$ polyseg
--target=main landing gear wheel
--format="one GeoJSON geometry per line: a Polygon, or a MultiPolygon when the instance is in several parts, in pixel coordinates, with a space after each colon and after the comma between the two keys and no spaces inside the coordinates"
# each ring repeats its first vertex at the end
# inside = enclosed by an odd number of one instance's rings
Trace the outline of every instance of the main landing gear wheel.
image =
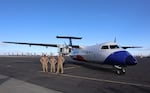
{"type": "Polygon", "coordinates": [[[126,70],[125,72],[125,69],[118,69],[120,70],[116,70],[116,72],[118,75],[125,74],[126,70]]]}
{"type": "Polygon", "coordinates": [[[126,72],[127,71],[123,68],[119,66],[114,66],[116,69],[116,74],[121,75],[121,74],[125,74],[126,72]]]}

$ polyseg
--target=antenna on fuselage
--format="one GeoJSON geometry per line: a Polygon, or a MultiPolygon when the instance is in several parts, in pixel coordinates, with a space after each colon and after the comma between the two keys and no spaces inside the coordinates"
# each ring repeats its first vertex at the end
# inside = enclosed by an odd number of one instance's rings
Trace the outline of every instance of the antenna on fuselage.
{"type": "Polygon", "coordinates": [[[117,41],[115,36],[114,41],[115,44],[117,41]]]}
{"type": "Polygon", "coordinates": [[[78,37],[66,36],[56,36],[56,38],[60,38],[69,39],[69,46],[73,46],[72,41],[72,39],[82,39],[82,37],[78,37]]]}

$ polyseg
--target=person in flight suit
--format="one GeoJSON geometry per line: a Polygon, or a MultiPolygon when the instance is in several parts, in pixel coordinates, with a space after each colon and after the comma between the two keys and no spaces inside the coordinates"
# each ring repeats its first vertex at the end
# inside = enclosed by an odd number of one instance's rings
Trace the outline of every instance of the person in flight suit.
{"type": "Polygon", "coordinates": [[[43,72],[48,72],[48,61],[49,61],[48,57],[44,54],[41,58],[40,61],[42,65],[43,72]]]}
{"type": "Polygon", "coordinates": [[[59,53],[58,57],[57,68],[57,72],[55,73],[59,73],[61,70],[61,73],[64,73],[63,64],[65,60],[61,53],[59,53]]]}
{"type": "Polygon", "coordinates": [[[50,71],[55,73],[55,66],[57,62],[57,61],[54,56],[51,56],[50,60],[49,61],[51,66],[50,67],[50,71]]]}

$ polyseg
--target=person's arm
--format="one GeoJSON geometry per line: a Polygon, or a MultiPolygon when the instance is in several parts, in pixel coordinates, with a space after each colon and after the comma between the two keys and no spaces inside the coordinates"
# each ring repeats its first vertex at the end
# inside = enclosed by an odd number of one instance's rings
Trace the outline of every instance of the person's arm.
{"type": "Polygon", "coordinates": [[[65,60],[65,59],[63,56],[62,58],[63,64],[65,60]]]}
{"type": "Polygon", "coordinates": [[[56,58],[54,62],[55,62],[56,65],[57,61],[56,58]]]}
{"type": "Polygon", "coordinates": [[[42,64],[43,59],[41,57],[40,61],[42,64]]]}

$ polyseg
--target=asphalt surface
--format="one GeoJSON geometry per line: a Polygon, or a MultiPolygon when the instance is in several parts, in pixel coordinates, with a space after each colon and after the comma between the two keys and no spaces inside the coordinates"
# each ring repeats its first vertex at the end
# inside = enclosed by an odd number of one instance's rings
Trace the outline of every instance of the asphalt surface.
{"type": "Polygon", "coordinates": [[[126,68],[126,74],[122,75],[117,75],[112,67],[95,64],[73,63],[75,62],[66,62],[64,66],[64,74],[46,73],[42,72],[42,70],[41,65],[39,61],[40,57],[0,57],[0,93],[20,93],[20,91],[25,91],[21,93],[25,93],[56,93],[107,93],[150,93],[150,58],[146,58],[138,59],[139,63],[135,66],[129,67],[126,68]]]}

